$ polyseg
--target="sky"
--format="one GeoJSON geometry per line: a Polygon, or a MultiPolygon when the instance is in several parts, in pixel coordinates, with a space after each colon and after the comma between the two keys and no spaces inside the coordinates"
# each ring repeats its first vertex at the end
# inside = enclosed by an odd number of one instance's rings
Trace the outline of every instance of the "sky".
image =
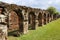
{"type": "Polygon", "coordinates": [[[21,6],[26,6],[34,8],[46,9],[50,6],[51,6],[55,7],[59,12],[60,10],[60,0],[0,0],[0,1],[12,4],[23,5],[21,6]]]}

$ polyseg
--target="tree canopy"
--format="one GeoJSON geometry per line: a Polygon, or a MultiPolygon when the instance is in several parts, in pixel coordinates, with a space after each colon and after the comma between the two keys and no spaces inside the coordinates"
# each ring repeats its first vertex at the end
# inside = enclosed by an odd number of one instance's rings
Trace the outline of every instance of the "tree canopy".
{"type": "Polygon", "coordinates": [[[48,13],[55,14],[59,14],[59,13],[56,8],[51,6],[52,7],[48,7],[47,10],[48,11],[50,12],[48,13]]]}

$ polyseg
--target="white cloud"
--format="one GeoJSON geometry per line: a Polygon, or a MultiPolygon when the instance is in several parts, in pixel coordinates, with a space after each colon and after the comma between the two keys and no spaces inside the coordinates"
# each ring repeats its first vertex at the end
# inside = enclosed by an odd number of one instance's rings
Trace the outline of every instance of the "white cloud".
{"type": "Polygon", "coordinates": [[[1,1],[9,3],[13,3],[15,1],[9,0],[1,0],[1,1]]]}

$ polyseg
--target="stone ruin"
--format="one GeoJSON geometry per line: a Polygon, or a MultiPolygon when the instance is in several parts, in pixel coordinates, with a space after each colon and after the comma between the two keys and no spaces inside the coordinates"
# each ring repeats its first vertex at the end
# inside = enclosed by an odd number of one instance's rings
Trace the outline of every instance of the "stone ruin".
{"type": "Polygon", "coordinates": [[[8,16],[4,15],[3,11],[4,9],[1,5],[0,7],[0,40],[5,40],[6,39],[7,40],[7,20],[6,22],[7,18],[7,17],[8,16]]]}
{"type": "MultiPolygon", "coordinates": [[[[47,10],[38,9],[38,8],[31,8],[31,7],[26,7],[26,6],[19,6],[14,4],[7,4],[7,3],[0,2],[0,11],[1,13],[0,14],[4,16],[7,16],[5,18],[7,18],[6,20],[4,19],[7,24],[4,24],[7,25],[8,32],[13,32],[16,31],[18,34],[20,33],[20,34],[26,34],[28,31],[29,28],[30,30],[35,30],[38,26],[42,26],[52,21],[52,20],[54,20],[55,18],[53,19],[53,15],[49,13],[47,10]],[[4,10],[1,10],[1,8],[4,10]],[[1,11],[2,11],[2,12],[1,11]]],[[[1,24],[3,25],[2,23],[0,23],[1,24]]],[[[56,17],[56,16],[55,16],[56,17]]],[[[57,19],[57,18],[56,19],[57,19]]],[[[0,19],[1,20],[1,19],[0,19]]],[[[6,32],[7,32],[7,31],[6,32]]]]}

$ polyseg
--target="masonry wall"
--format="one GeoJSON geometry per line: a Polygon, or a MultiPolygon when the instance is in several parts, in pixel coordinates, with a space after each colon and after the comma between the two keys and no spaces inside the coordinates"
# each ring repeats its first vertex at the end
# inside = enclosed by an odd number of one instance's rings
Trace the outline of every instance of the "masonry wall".
{"type": "Polygon", "coordinates": [[[2,6],[4,7],[5,11],[5,15],[9,17],[6,18],[8,18],[8,22],[7,20],[8,26],[8,30],[10,31],[14,31],[18,30],[17,33],[19,32],[21,34],[26,34],[28,31],[28,29],[32,29],[35,30],[38,26],[42,26],[45,25],[50,22],[53,21],[53,14],[50,14],[48,11],[40,9],[27,7],[25,6],[20,6],[13,4],[5,4],[1,3],[0,6],[2,6]],[[4,5],[2,5],[2,4],[3,4],[4,5]]]}

